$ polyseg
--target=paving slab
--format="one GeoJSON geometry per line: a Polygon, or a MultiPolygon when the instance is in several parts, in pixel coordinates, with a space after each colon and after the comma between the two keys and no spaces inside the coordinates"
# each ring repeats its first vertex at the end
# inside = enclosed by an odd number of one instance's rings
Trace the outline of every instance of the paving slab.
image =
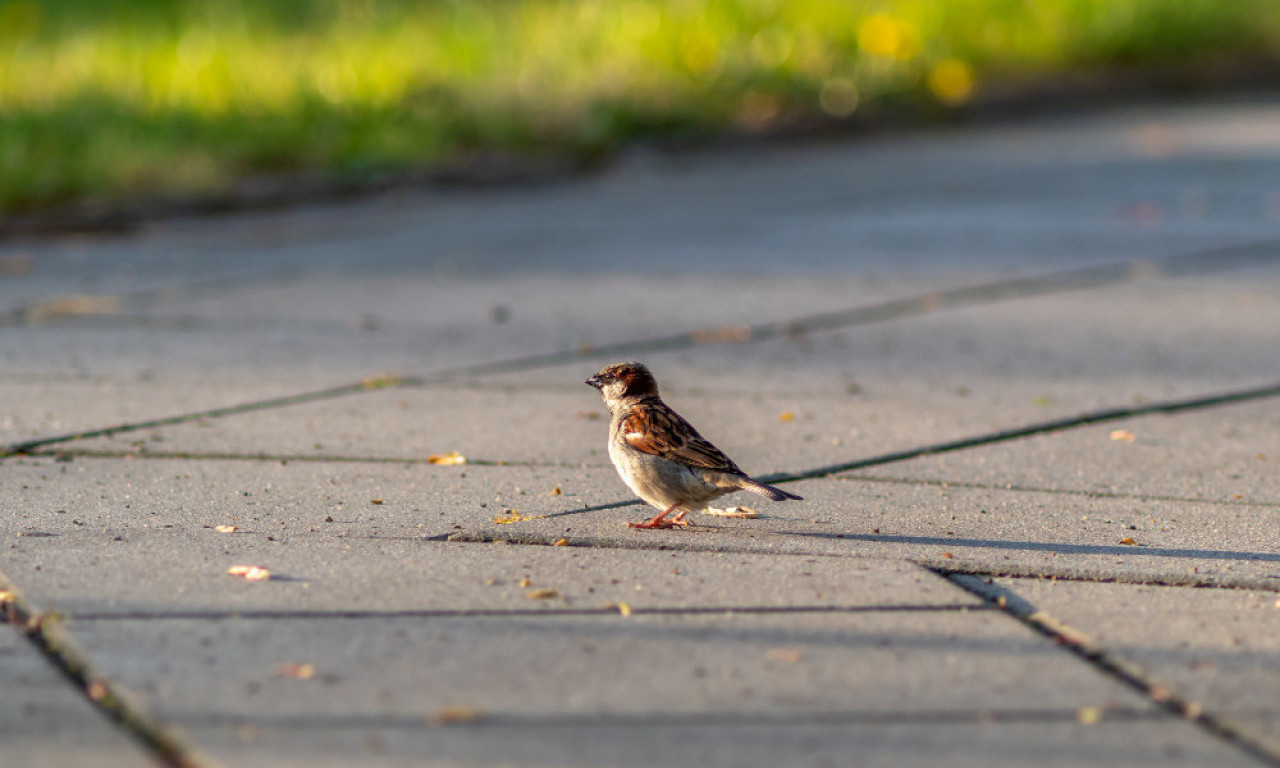
{"type": "Polygon", "coordinates": [[[154,764],[150,754],[136,742],[110,723],[29,643],[11,626],[0,622],[0,691],[0,740],[3,744],[3,759],[6,765],[40,768],[87,768],[101,766],[108,768],[143,768],[154,764]]]}
{"type": "Polygon", "coordinates": [[[209,533],[203,536],[158,533],[131,537],[128,546],[89,534],[34,540],[4,554],[4,568],[38,604],[78,617],[148,617],[251,614],[284,618],[315,614],[349,616],[403,613],[570,612],[616,612],[623,602],[634,612],[684,609],[857,611],[875,607],[923,605],[953,607],[977,604],[967,594],[942,583],[932,574],[906,562],[825,557],[776,559],[754,554],[664,551],[612,551],[580,547],[521,547],[311,534],[293,537],[270,549],[236,542],[261,535],[209,533]],[[271,570],[271,580],[253,583],[225,574],[233,564],[255,564],[271,570]]]}
{"type": "Polygon", "coordinates": [[[445,533],[471,515],[490,520],[514,508],[525,514],[541,514],[603,502],[606,497],[582,482],[570,483],[571,478],[589,480],[593,471],[532,467],[437,466],[396,463],[166,459],[82,458],[71,461],[44,457],[7,460],[4,479],[0,484],[0,501],[10,513],[0,518],[0,527],[13,549],[23,548],[15,536],[33,540],[85,531],[111,537],[170,530],[201,535],[216,525],[234,525],[279,537],[292,536],[328,525],[333,532],[420,538],[445,533]],[[560,495],[551,495],[557,486],[564,489],[560,495]]]}
{"type": "Polygon", "coordinates": [[[1280,620],[1280,603],[1274,593],[1242,590],[1209,590],[1117,584],[1095,584],[1026,579],[1002,579],[997,582],[1086,636],[1090,642],[1115,657],[1138,666],[1153,681],[1168,687],[1175,695],[1198,706],[1276,754],[1280,753],[1280,706],[1275,693],[1280,684],[1280,647],[1275,628],[1280,620]]]}
{"type": "MultiPolygon", "coordinates": [[[[1143,745],[1130,759],[1157,761],[1167,757],[1170,743],[1237,763],[1230,748],[1174,718],[1149,717],[1152,705],[997,612],[871,613],[852,616],[734,614],[539,618],[527,616],[400,618],[385,620],[295,620],[284,635],[276,622],[246,620],[72,621],[72,630],[94,658],[166,720],[180,726],[216,756],[275,764],[271,747],[243,744],[267,730],[267,743],[294,757],[315,751],[362,759],[394,742],[396,752],[429,756],[442,738],[458,753],[442,755],[444,764],[522,763],[531,751],[535,762],[585,764],[622,732],[624,746],[693,730],[688,744],[668,740],[661,765],[714,752],[713,764],[756,762],[755,739],[740,743],[734,737],[753,725],[791,740],[824,745],[815,759],[831,759],[833,747],[855,748],[862,737],[889,747],[858,722],[864,719],[928,733],[936,721],[967,722],[973,731],[960,740],[982,742],[982,720],[1021,719],[1029,710],[1039,713],[1040,723],[1011,726],[1013,746],[1049,736],[1046,751],[1079,737],[1078,710],[1089,706],[1128,723],[1129,743],[1141,732],[1143,745]],[[285,664],[314,664],[314,676],[301,680],[280,671],[285,664]],[[441,728],[449,720],[475,721],[475,727],[441,728]],[[184,684],[177,684],[165,668],[184,670],[184,684]]],[[[605,764],[654,764],[646,755],[618,755],[605,764]]]]}
{"type": "MultiPolygon", "coordinates": [[[[351,722],[327,723],[305,731],[264,725],[243,730],[240,744],[223,737],[219,754],[241,766],[345,766],[355,761],[368,766],[419,766],[425,761],[445,767],[507,765],[609,767],[781,765],[827,768],[848,764],[854,754],[859,766],[909,768],[946,764],[958,766],[1026,766],[1029,762],[1053,768],[1073,766],[1250,766],[1253,761],[1176,723],[1150,722],[1137,718],[1091,725],[1063,722],[1013,724],[1001,721],[957,725],[949,722],[906,724],[880,721],[843,723],[835,716],[836,725],[779,724],[755,721],[744,725],[663,722],[582,727],[538,722],[511,727],[475,725],[417,730],[416,717],[406,729],[351,722]]],[[[201,738],[216,729],[192,726],[188,731],[201,738]]]]}
{"type": "Polygon", "coordinates": [[[630,548],[667,547],[698,550],[899,558],[922,562],[941,569],[1182,583],[1244,583],[1266,589],[1280,589],[1280,555],[1257,541],[1275,527],[1280,511],[1276,506],[1220,504],[1187,500],[1104,496],[847,479],[807,481],[787,486],[805,496],[804,502],[772,504],[741,494],[719,500],[721,504],[744,503],[763,515],[758,519],[732,519],[695,515],[696,527],[671,531],[634,531],[625,526],[650,514],[646,506],[578,511],[501,526],[476,518],[451,535],[458,540],[509,540],[548,543],[562,537],[577,544],[630,548]]]}

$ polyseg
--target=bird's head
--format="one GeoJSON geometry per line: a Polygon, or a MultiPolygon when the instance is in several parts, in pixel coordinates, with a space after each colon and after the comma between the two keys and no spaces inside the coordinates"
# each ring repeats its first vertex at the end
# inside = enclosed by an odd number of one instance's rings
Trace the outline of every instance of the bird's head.
{"type": "Polygon", "coordinates": [[[606,404],[610,406],[625,400],[637,400],[652,396],[656,397],[658,393],[657,382],[646,366],[638,362],[625,362],[610,364],[584,382],[599,390],[606,404]]]}

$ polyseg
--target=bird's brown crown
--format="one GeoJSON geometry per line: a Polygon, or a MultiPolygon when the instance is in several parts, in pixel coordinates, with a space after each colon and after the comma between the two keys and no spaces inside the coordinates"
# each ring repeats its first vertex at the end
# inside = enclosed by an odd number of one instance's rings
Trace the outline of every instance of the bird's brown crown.
{"type": "Polygon", "coordinates": [[[603,392],[607,390],[617,398],[640,398],[657,395],[658,389],[656,380],[646,366],[638,362],[631,361],[608,365],[585,382],[603,392]]]}

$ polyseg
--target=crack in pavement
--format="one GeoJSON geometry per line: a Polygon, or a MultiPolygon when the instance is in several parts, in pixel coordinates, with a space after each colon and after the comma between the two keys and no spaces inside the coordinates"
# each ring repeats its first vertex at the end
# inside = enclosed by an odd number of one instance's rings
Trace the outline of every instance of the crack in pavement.
{"type": "MultiPolygon", "coordinates": [[[[1280,261],[1280,240],[1268,240],[1150,259],[1135,259],[1114,264],[1058,271],[1034,277],[1012,279],[927,293],[919,296],[755,325],[730,325],[579,350],[545,353],[443,369],[423,376],[380,376],[353,383],[224,407],[96,429],[43,437],[0,446],[0,458],[29,452],[40,447],[82,439],[229,416],[350,395],[391,386],[416,386],[465,378],[539,369],[591,360],[716,344],[748,343],[881,322],[1008,300],[1123,284],[1142,280],[1210,274],[1280,261]]],[[[153,301],[167,289],[141,291],[135,301],[153,301]]],[[[0,327],[21,323],[21,316],[0,315],[0,327]]],[[[226,280],[213,280],[211,284],[222,285],[226,280]]],[[[99,301],[111,297],[88,297],[99,301]]]]}
{"type": "Polygon", "coordinates": [[[123,731],[141,744],[162,767],[169,768],[201,768],[204,764],[186,744],[137,707],[132,696],[94,670],[80,651],[71,642],[57,613],[37,611],[21,597],[8,579],[0,572],[0,624],[8,624],[21,634],[96,709],[123,731]]]}
{"type": "Polygon", "coordinates": [[[1205,711],[1201,705],[1180,695],[1170,687],[1157,681],[1143,669],[1093,642],[1083,633],[1024,599],[1015,592],[995,584],[991,580],[968,575],[940,572],[938,576],[997,607],[1032,630],[1054,641],[1058,646],[1082,659],[1097,671],[1134,690],[1170,714],[1194,723],[1210,735],[1265,765],[1280,768],[1280,753],[1257,741],[1233,726],[1223,718],[1205,711]]]}

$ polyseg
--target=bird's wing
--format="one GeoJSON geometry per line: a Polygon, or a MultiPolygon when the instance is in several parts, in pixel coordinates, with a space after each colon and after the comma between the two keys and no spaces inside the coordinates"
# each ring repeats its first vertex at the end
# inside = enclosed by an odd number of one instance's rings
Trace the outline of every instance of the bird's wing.
{"type": "Polygon", "coordinates": [[[682,417],[668,407],[660,407],[650,404],[641,404],[625,417],[620,426],[621,435],[628,445],[641,452],[696,467],[739,475],[744,474],[730,458],[703,437],[682,417]]]}

